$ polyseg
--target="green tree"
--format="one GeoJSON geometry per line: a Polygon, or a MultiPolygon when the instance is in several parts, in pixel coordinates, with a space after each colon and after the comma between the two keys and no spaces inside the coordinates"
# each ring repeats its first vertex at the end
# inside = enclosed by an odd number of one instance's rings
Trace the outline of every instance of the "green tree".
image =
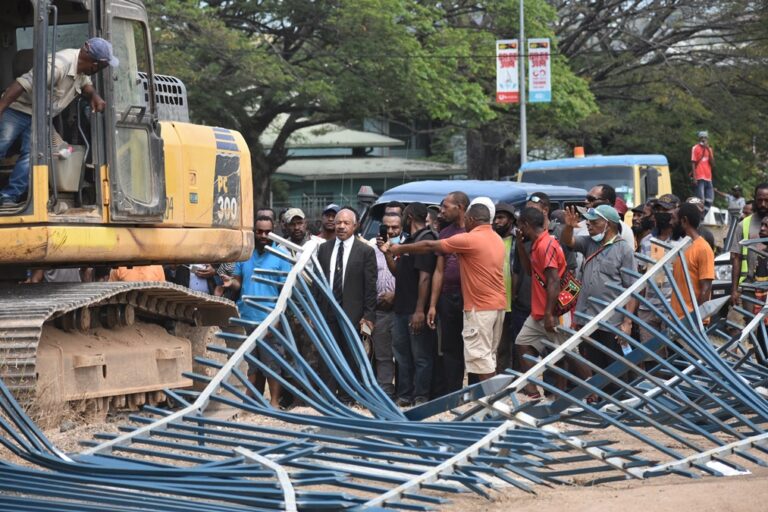
{"type": "Polygon", "coordinates": [[[472,33],[444,25],[441,9],[409,0],[290,0],[238,1],[150,0],[148,4],[157,54],[157,70],[180,77],[187,85],[192,116],[195,121],[239,129],[251,149],[255,201],[265,199],[272,173],[286,161],[286,139],[298,129],[327,122],[338,122],[372,116],[431,119],[448,123],[479,122],[494,117],[485,89],[471,78],[478,65],[472,58],[472,33]],[[272,147],[265,151],[258,138],[279,117],[286,119],[272,147]]]}
{"type": "Polygon", "coordinates": [[[716,154],[715,186],[724,190],[737,183],[748,189],[764,177],[761,172],[768,149],[764,132],[768,103],[768,73],[764,64],[768,48],[768,4],[746,0],[677,0],[644,2],[609,0],[592,4],[552,0],[552,4],[558,11],[557,33],[562,51],[578,74],[588,80],[601,111],[588,117],[575,128],[567,127],[560,136],[574,145],[583,145],[591,153],[661,153],[667,155],[673,175],[673,190],[680,196],[690,195],[690,148],[696,142],[696,131],[707,129],[716,154]]]}
{"type": "MultiPolygon", "coordinates": [[[[489,101],[494,116],[487,120],[464,119],[458,124],[443,124],[443,129],[451,133],[466,133],[468,170],[471,177],[482,179],[494,179],[515,173],[520,162],[519,141],[520,105],[495,104],[496,73],[495,40],[517,38],[519,33],[519,0],[498,0],[489,2],[462,1],[436,4],[442,6],[446,24],[468,34],[478,65],[470,70],[463,70],[471,80],[481,85],[489,101]]],[[[558,135],[566,128],[574,128],[586,117],[598,111],[587,81],[577,76],[571,69],[567,59],[562,53],[554,51],[551,56],[553,94],[551,103],[532,105],[527,109],[529,148],[563,145],[558,135]]],[[[543,0],[526,0],[525,5],[526,38],[548,37],[556,48],[557,42],[554,28],[557,18],[557,11],[543,0]]]]}

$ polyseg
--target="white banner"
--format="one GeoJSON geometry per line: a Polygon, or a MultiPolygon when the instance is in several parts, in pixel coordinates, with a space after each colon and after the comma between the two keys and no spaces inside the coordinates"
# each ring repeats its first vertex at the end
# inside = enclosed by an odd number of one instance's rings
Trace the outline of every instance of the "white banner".
{"type": "Polygon", "coordinates": [[[539,102],[551,102],[551,75],[550,56],[551,45],[548,38],[541,38],[539,39],[528,39],[528,76],[529,80],[528,97],[528,101],[532,103],[539,102]]]}
{"type": "Polygon", "coordinates": [[[519,52],[519,47],[517,38],[510,40],[496,40],[496,60],[497,84],[496,101],[499,103],[519,103],[519,70],[518,66],[519,52]]]}

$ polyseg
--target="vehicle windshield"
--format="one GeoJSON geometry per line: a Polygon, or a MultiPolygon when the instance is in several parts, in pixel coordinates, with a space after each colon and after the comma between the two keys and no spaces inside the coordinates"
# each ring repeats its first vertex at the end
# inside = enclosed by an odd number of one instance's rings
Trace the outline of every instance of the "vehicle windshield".
{"type": "Polygon", "coordinates": [[[598,184],[606,184],[612,186],[616,191],[617,196],[621,197],[630,207],[634,206],[634,181],[633,168],[629,166],[614,166],[610,167],[588,168],[563,168],[539,170],[526,170],[521,173],[521,182],[576,187],[589,191],[592,187],[598,184]]]}

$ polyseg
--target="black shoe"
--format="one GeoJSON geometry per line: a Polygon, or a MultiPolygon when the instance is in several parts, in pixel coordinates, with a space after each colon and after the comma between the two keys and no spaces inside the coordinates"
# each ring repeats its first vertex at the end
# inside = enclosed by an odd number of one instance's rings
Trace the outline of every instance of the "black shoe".
{"type": "Polygon", "coordinates": [[[397,406],[402,408],[411,406],[411,402],[410,400],[403,397],[399,397],[395,402],[397,406]]]}
{"type": "Polygon", "coordinates": [[[418,397],[414,399],[413,404],[414,406],[418,406],[424,404],[428,402],[428,399],[424,397],[418,397]]]}

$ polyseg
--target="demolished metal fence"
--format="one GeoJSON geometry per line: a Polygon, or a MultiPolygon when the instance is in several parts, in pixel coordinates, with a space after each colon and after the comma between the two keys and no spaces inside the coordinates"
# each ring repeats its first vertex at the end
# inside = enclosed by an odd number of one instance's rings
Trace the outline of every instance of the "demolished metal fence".
{"type": "MultiPolygon", "coordinates": [[[[8,391],[2,386],[2,445],[25,464],[3,462],[0,489],[15,491],[0,496],[0,503],[19,510],[97,510],[101,502],[116,510],[289,510],[367,508],[427,509],[442,504],[449,494],[469,490],[487,497],[492,487],[504,486],[532,493],[536,486],[569,483],[576,479],[646,478],[671,473],[689,476],[736,474],[766,463],[768,404],[765,400],[768,370],[762,363],[760,338],[767,310],[737,309],[748,320],[745,330],[728,318],[707,326],[698,309],[678,319],[660,286],[661,280],[680,300],[681,288],[673,279],[670,263],[681,258],[689,240],[665,247],[667,254],[641,275],[634,269],[622,269],[636,280],[594,318],[583,318],[584,326],[522,374],[508,373],[403,412],[379,388],[356,331],[337,306],[334,313],[345,337],[335,341],[317,300],[332,300],[332,291],[315,258],[315,240],[300,247],[273,235],[281,249],[267,248],[294,265],[290,273],[257,270],[253,278],[280,288],[279,296],[244,298],[270,314],[259,324],[237,319],[251,334],[221,333],[227,344],[209,349],[226,356],[226,363],[202,357],[198,362],[216,369],[216,375],[191,374],[204,390],[168,390],[177,408],[146,407],[116,434],[98,434],[80,454],[63,454],[52,445],[23,412],[8,391]],[[273,408],[251,384],[242,368],[247,362],[278,381],[308,407],[288,412],[273,408]],[[340,400],[306,360],[306,347],[314,349],[342,389],[359,404],[352,408],[340,400]],[[617,310],[653,335],[644,344],[608,322],[608,315],[617,310]],[[598,329],[613,333],[632,349],[625,354],[608,350],[591,336],[598,329]],[[216,403],[269,421],[217,418],[207,414],[216,403]],[[657,315],[661,325],[653,326],[625,308],[632,298],[657,315]],[[613,363],[602,369],[579,353],[586,345],[609,354],[613,363]],[[544,400],[527,401],[517,393],[530,382],[550,395],[544,400]],[[252,355],[257,347],[271,355],[281,369],[277,372],[252,355]],[[583,380],[570,370],[569,360],[589,366],[593,376],[583,380]],[[571,386],[563,390],[551,384],[550,375],[563,377],[571,386]],[[339,343],[347,344],[349,362],[339,343]]],[[[682,283],[692,293],[692,282],[682,283]]]]}

